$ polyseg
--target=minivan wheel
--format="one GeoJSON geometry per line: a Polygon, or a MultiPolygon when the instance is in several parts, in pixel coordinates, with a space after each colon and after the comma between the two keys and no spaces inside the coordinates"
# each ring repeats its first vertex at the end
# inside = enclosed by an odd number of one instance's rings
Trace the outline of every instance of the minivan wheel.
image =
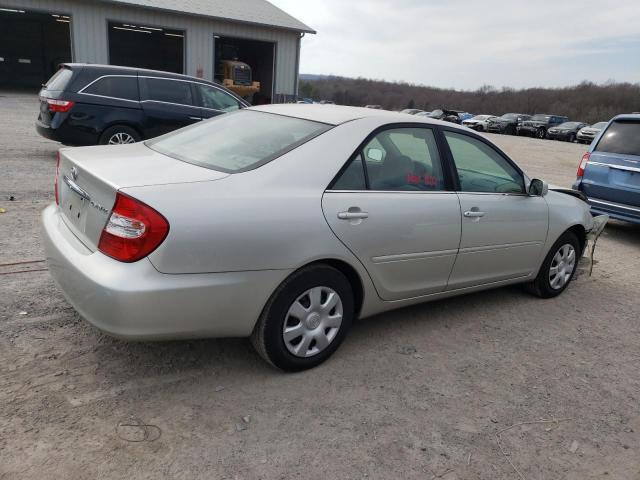
{"type": "Polygon", "coordinates": [[[251,335],[251,342],[258,353],[268,362],[280,369],[293,372],[312,368],[323,362],[335,352],[346,335],[354,317],[354,298],[352,288],[347,278],[339,271],[331,267],[319,264],[304,268],[294,273],[281,284],[267,303],[251,335]]]}
{"type": "Polygon", "coordinates": [[[555,242],[546,257],[535,280],[527,285],[529,291],[537,296],[544,298],[551,298],[557,296],[565,290],[575,275],[581,251],[577,237],[574,233],[567,231],[555,242]]]}
{"type": "Polygon", "coordinates": [[[546,137],[546,130],[543,128],[538,128],[538,130],[536,132],[536,137],[539,139],[545,139],[546,137]]]}
{"type": "Polygon", "coordinates": [[[137,131],[130,127],[122,125],[116,125],[105,130],[101,136],[99,142],[100,145],[118,145],[135,143],[140,141],[141,137],[137,131]]]}

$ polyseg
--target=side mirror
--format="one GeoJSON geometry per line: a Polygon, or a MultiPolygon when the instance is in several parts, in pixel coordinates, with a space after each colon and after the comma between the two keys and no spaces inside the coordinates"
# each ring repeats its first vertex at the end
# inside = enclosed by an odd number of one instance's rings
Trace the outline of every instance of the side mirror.
{"type": "Polygon", "coordinates": [[[381,162],[383,158],[383,151],[379,149],[374,148],[371,148],[367,149],[366,154],[367,158],[373,161],[377,162],[381,162]]]}
{"type": "Polygon", "coordinates": [[[543,197],[543,196],[547,195],[549,188],[548,183],[542,180],[538,179],[533,179],[530,184],[528,193],[532,196],[539,196],[543,197]]]}

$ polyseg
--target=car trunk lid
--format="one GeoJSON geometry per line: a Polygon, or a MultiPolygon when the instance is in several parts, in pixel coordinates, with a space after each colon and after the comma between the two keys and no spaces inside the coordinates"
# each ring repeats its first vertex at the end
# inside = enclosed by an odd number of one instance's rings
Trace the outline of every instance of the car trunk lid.
{"type": "Polygon", "coordinates": [[[96,250],[104,227],[111,213],[118,190],[128,187],[213,181],[228,177],[226,173],[197,166],[171,158],[147,148],[143,143],[131,145],[88,147],[61,150],[58,177],[59,205],[64,221],[74,234],[92,251],[96,250]]]}

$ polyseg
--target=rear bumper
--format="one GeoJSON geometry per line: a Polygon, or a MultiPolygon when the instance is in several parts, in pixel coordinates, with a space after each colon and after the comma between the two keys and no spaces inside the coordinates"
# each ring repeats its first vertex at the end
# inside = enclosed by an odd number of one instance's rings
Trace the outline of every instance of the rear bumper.
{"type": "MultiPolygon", "coordinates": [[[[591,213],[595,215],[607,214],[614,219],[640,224],[640,207],[629,205],[619,203],[595,198],[588,198],[588,202],[591,207],[591,213]]],[[[580,181],[573,184],[573,189],[580,190],[580,181]]]]}
{"type": "Polygon", "coordinates": [[[46,208],[42,213],[43,240],[50,273],[74,308],[90,323],[107,334],[125,339],[146,340],[216,337],[240,337],[250,335],[259,316],[270,295],[291,271],[280,270],[200,274],[171,275],[159,273],[147,259],[129,264],[118,262],[98,252],[91,252],[75,237],[60,217],[58,206],[54,204],[46,208]]]}
{"type": "Polygon", "coordinates": [[[99,142],[99,135],[87,129],[83,130],[68,125],[66,121],[57,125],[53,123],[49,126],[36,119],[35,127],[38,134],[45,138],[70,146],[82,146],[97,145],[99,142]]]}

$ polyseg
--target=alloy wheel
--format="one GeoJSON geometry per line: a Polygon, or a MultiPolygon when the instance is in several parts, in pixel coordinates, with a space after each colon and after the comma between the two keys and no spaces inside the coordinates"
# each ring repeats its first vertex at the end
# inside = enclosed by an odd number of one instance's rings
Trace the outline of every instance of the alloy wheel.
{"type": "Polygon", "coordinates": [[[549,279],[550,285],[553,289],[558,290],[564,287],[569,281],[573,273],[576,261],[576,252],[574,248],[571,244],[564,244],[557,251],[552,260],[549,272],[549,279]]]}
{"type": "Polygon", "coordinates": [[[125,132],[117,132],[110,137],[108,143],[110,145],[115,145],[128,144],[135,143],[135,139],[129,134],[125,132]]]}
{"type": "Polygon", "coordinates": [[[337,292],[328,287],[318,286],[308,290],[298,297],[289,308],[284,322],[282,335],[285,344],[289,352],[298,357],[311,357],[325,350],[335,338],[341,326],[343,317],[343,308],[342,301],[337,292]]]}

